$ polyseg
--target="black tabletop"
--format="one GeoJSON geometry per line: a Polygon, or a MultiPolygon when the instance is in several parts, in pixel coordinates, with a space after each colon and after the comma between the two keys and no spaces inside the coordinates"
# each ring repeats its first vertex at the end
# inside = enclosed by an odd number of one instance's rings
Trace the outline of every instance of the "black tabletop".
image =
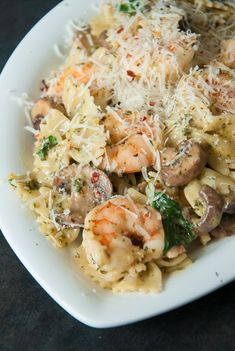
{"type": "MultiPolygon", "coordinates": [[[[131,350],[188,351],[235,351],[235,283],[230,284],[199,300],[174,311],[142,322],[127,326],[109,329],[95,329],[85,326],[74,319],[55,303],[30,275],[22,265],[0,233],[0,351],[37,351],[41,350],[56,351],[96,351],[120,351],[131,350]]],[[[33,25],[50,9],[60,1],[57,0],[0,0],[0,71],[15,47],[33,25]]]]}

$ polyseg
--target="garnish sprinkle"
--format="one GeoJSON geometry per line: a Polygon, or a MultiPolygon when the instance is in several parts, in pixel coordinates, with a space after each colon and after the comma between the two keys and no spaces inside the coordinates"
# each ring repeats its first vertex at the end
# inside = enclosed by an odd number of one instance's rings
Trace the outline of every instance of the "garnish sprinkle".
{"type": "Polygon", "coordinates": [[[42,145],[41,149],[37,152],[37,154],[39,157],[41,161],[45,161],[48,154],[49,150],[56,146],[58,144],[57,139],[57,138],[51,135],[46,138],[43,138],[42,141],[42,145]]]}
{"type": "Polygon", "coordinates": [[[154,198],[152,202],[152,206],[161,213],[165,235],[165,243],[164,252],[167,252],[171,247],[175,246],[182,245],[186,246],[196,238],[196,234],[193,231],[193,224],[186,219],[184,217],[178,203],[167,195],[161,192],[156,192],[154,198]]]}

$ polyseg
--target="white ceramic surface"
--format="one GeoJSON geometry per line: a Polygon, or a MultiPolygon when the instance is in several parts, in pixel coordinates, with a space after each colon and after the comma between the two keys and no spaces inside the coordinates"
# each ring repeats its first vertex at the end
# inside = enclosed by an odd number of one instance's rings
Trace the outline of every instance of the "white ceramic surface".
{"type": "MultiPolygon", "coordinates": [[[[20,201],[7,183],[0,184],[0,226],[7,240],[19,258],[28,270],[39,283],[53,298],[60,305],[73,316],[84,323],[96,327],[108,327],[122,325],[160,314],[177,307],[204,295],[230,281],[235,278],[235,236],[212,244],[193,253],[196,262],[186,270],[171,277],[164,285],[163,293],[156,295],[146,295],[136,294],[116,295],[103,291],[84,277],[78,268],[74,260],[70,249],[59,250],[54,248],[37,229],[33,217],[20,201]]],[[[0,118],[1,122],[0,135],[0,179],[4,181],[10,171],[22,174],[30,164],[31,153],[33,141],[31,135],[22,128],[27,123],[21,108],[12,100],[13,95],[18,96],[23,92],[29,92],[33,98],[37,98],[39,82],[53,66],[59,64],[59,59],[54,55],[53,47],[54,43],[62,43],[65,32],[65,27],[69,20],[79,17],[87,18],[92,15],[91,2],[83,0],[67,0],[61,3],[43,18],[29,33],[19,45],[9,60],[0,77],[0,101],[1,111],[0,118]]]]}

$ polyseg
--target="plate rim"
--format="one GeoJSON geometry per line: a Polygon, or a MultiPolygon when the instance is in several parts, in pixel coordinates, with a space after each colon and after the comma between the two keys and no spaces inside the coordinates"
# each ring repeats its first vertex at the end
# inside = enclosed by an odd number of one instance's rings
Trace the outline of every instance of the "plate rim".
{"type": "MultiPolygon", "coordinates": [[[[116,322],[114,321],[110,322],[106,322],[95,317],[91,318],[80,312],[74,310],[67,301],[64,301],[59,295],[55,293],[50,285],[45,281],[44,281],[39,272],[35,271],[33,264],[26,259],[20,249],[14,241],[14,238],[9,231],[5,222],[0,213],[0,226],[3,235],[10,246],[23,265],[36,281],[56,303],[69,313],[73,317],[79,321],[91,327],[98,328],[108,328],[122,326],[140,321],[145,319],[154,317],[178,308],[202,297],[214,291],[227,284],[235,279],[235,272],[228,277],[221,283],[219,280],[208,288],[203,290],[199,290],[196,294],[190,297],[190,296],[183,301],[172,305],[166,306],[159,311],[154,311],[151,313],[142,313],[140,317],[126,318],[125,320],[116,322]]],[[[60,2],[49,11],[32,27],[18,44],[2,68],[0,75],[0,87],[1,85],[2,77],[5,71],[11,64],[12,60],[19,50],[23,43],[25,43],[35,30],[37,30],[42,24],[42,23],[49,14],[55,11],[55,9],[64,4],[71,2],[70,0],[64,0],[60,2]]]]}

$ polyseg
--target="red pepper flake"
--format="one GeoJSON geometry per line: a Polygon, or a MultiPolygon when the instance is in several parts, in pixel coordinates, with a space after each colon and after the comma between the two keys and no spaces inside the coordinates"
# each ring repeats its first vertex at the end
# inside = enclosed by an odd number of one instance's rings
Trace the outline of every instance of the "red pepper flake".
{"type": "Polygon", "coordinates": [[[95,196],[96,198],[100,198],[101,196],[101,191],[100,193],[97,189],[95,192],[95,196]]]}
{"type": "Polygon", "coordinates": [[[150,101],[149,104],[151,106],[155,106],[156,103],[152,101],[150,101]]]}
{"type": "Polygon", "coordinates": [[[175,50],[175,45],[171,44],[169,47],[169,51],[174,52],[175,50]]]}
{"type": "Polygon", "coordinates": [[[130,70],[127,70],[127,75],[131,77],[133,79],[135,79],[136,76],[134,72],[130,70]]]}
{"type": "Polygon", "coordinates": [[[132,55],[128,53],[127,56],[127,58],[132,58],[133,56],[132,55]]]}
{"type": "Polygon", "coordinates": [[[91,183],[93,184],[97,183],[98,179],[99,181],[100,174],[98,172],[94,171],[92,174],[91,179],[91,183]]]}
{"type": "Polygon", "coordinates": [[[118,35],[119,34],[125,29],[122,27],[120,27],[117,31],[118,35]]]}
{"type": "Polygon", "coordinates": [[[142,118],[141,116],[141,121],[146,121],[147,120],[147,116],[143,116],[142,118]]]}

